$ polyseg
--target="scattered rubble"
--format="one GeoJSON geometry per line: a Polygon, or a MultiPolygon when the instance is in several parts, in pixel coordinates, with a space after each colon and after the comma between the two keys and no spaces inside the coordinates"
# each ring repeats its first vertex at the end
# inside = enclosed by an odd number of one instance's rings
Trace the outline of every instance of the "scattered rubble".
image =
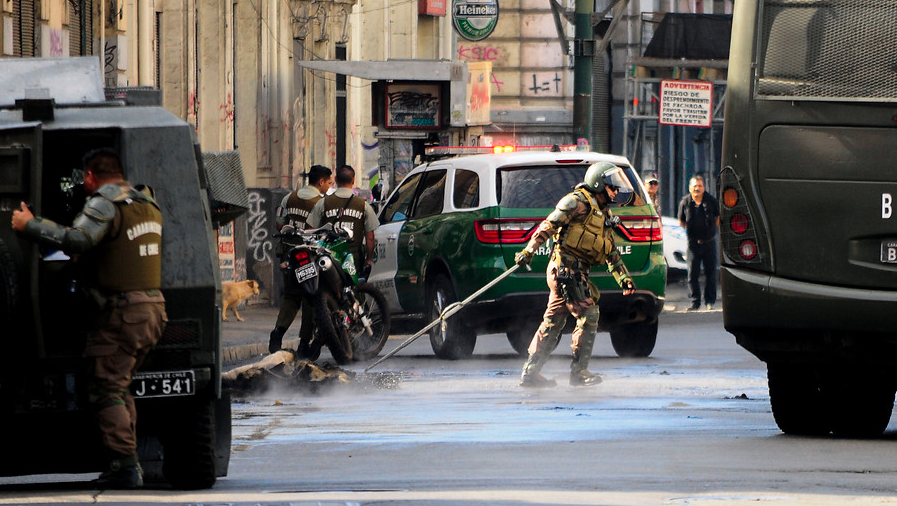
{"type": "Polygon", "coordinates": [[[380,389],[395,389],[401,382],[401,374],[389,372],[364,374],[345,370],[332,363],[318,364],[312,361],[299,358],[289,350],[282,350],[266,356],[262,360],[227,371],[222,374],[222,383],[225,388],[244,393],[263,392],[274,385],[284,386],[311,393],[321,393],[323,389],[345,387],[363,390],[371,388],[380,389]]]}

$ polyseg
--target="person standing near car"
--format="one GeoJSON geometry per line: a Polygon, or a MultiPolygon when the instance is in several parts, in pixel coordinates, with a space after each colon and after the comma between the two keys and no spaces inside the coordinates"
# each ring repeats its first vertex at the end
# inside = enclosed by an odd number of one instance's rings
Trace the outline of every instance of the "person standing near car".
{"type": "MultiPolygon", "coordinates": [[[[291,226],[298,230],[305,230],[308,216],[316,203],[321,200],[326,192],[330,188],[333,179],[331,169],[322,165],[312,165],[306,175],[308,184],[285,196],[280,205],[276,219],[276,225],[279,231],[286,225],[291,226]]],[[[270,332],[268,348],[270,353],[275,353],[281,349],[284,336],[300,309],[300,305],[305,306],[300,297],[293,294],[284,293],[281,298],[281,302],[274,329],[270,332]]],[[[300,340],[298,352],[300,356],[305,355],[311,339],[314,326],[313,317],[313,311],[303,309],[299,335],[300,340]]],[[[289,239],[285,237],[284,244],[290,246],[289,239]]],[[[287,253],[281,250],[280,255],[287,253]]],[[[289,282],[284,284],[289,287],[289,282]]]]}
{"type": "Polygon", "coordinates": [[[316,228],[328,223],[332,223],[351,233],[348,250],[354,257],[357,272],[359,277],[366,278],[372,264],[374,248],[374,231],[379,225],[376,213],[370,205],[362,198],[356,195],[354,191],[355,183],[355,171],[350,165],[343,165],[337,169],[335,178],[337,187],[336,191],[331,195],[327,195],[314,206],[307,221],[310,227],[316,228]]]}
{"type": "Polygon", "coordinates": [[[616,222],[608,207],[622,186],[631,187],[621,168],[610,163],[600,162],[589,167],[581,184],[558,202],[554,211],[541,223],[525,248],[514,256],[517,265],[528,265],[537,249],[552,236],[555,241],[547,271],[547,282],[550,292],[547,307],[540,325],[528,349],[529,355],[523,367],[520,385],[524,387],[540,388],[556,386],[556,382],[543,376],[541,370],[557,344],[568,314],[573,314],[577,319],[572,346],[573,356],[569,381],[573,386],[589,386],[601,383],[601,377],[588,370],[599,321],[598,288],[587,278],[592,266],[605,263],[626,296],[635,292],[633,281],[614,243],[613,228],[616,222]]]}
{"type": "Polygon", "coordinates": [[[645,181],[647,186],[646,189],[651,202],[657,214],[661,215],[662,213],[660,205],[659,192],[659,182],[656,173],[650,173],[645,181]]]}
{"type": "Polygon", "coordinates": [[[702,265],[705,277],[704,300],[709,311],[716,302],[716,271],[718,262],[717,235],[719,224],[719,204],[713,196],[705,191],[705,184],[703,176],[693,176],[689,182],[689,194],[683,197],[678,206],[678,218],[681,226],[686,229],[688,239],[687,262],[687,275],[689,287],[689,297],[692,303],[688,310],[700,310],[701,298],[700,282],[699,278],[702,265]]]}
{"type": "Polygon", "coordinates": [[[94,484],[103,489],[133,489],[143,486],[142,471],[138,463],[136,430],[137,416],[134,400],[130,392],[132,376],[161,336],[167,319],[161,288],[162,214],[149,188],[134,188],[124,179],[121,161],[115,151],[103,148],[86,153],[83,163],[84,188],[90,197],[70,227],[64,227],[46,219],[34,216],[24,203],[12,215],[12,228],[29,239],[60,249],[77,258],[77,264],[86,266],[85,272],[92,297],[99,304],[96,327],[88,333],[84,354],[88,359],[89,380],[88,401],[96,414],[109,467],[94,484]]]}

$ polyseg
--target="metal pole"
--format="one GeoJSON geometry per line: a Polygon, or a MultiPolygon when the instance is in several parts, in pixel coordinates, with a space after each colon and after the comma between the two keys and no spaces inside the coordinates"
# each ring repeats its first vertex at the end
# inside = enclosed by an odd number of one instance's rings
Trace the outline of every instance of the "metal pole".
{"type": "Polygon", "coordinates": [[[446,307],[438,318],[433,321],[414,335],[407,339],[393,350],[385,355],[373,364],[363,370],[367,372],[394,355],[399,351],[409,345],[442,321],[446,320],[472,301],[501,281],[516,271],[521,265],[516,264],[478,290],[463,301],[454,303],[446,307]]]}
{"type": "Polygon", "coordinates": [[[591,88],[592,56],[585,51],[586,47],[595,48],[592,44],[594,37],[591,21],[591,16],[594,0],[576,0],[575,9],[574,86],[574,111],[573,126],[576,139],[585,138],[590,144],[590,149],[593,142],[591,132],[591,88]]]}

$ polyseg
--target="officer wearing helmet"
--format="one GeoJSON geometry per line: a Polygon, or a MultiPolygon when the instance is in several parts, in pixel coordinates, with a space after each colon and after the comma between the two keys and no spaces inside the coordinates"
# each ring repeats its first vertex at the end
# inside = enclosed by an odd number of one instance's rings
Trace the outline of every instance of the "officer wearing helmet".
{"type": "Polygon", "coordinates": [[[557,344],[568,314],[573,314],[577,319],[572,346],[573,356],[569,381],[574,386],[598,385],[601,381],[600,376],[589,371],[588,365],[597,331],[599,318],[598,302],[599,292],[587,276],[592,266],[605,262],[626,296],[635,292],[634,283],[615,246],[612,229],[618,219],[612,215],[608,206],[614,199],[621,187],[630,188],[630,183],[620,168],[609,162],[600,162],[589,166],[582,183],[558,202],[554,211],[541,223],[525,248],[514,256],[518,265],[528,265],[537,249],[550,238],[554,238],[554,244],[547,270],[547,283],[550,290],[549,300],[542,321],[528,349],[529,356],[523,367],[520,385],[524,387],[539,388],[556,386],[556,382],[541,375],[540,371],[557,344]]]}

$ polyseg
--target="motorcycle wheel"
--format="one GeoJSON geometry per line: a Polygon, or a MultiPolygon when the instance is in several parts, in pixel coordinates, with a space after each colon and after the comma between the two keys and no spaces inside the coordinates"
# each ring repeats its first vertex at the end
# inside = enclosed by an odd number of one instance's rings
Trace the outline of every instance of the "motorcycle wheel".
{"type": "Polygon", "coordinates": [[[354,360],[363,361],[376,357],[384,347],[389,336],[390,326],[390,314],[385,298],[381,292],[373,286],[363,282],[355,288],[354,293],[365,314],[371,321],[370,327],[373,335],[369,335],[361,320],[353,312],[350,321],[348,332],[354,355],[354,360]]]}
{"type": "Polygon", "coordinates": [[[343,365],[351,362],[353,353],[347,330],[343,323],[346,315],[332,295],[323,291],[315,300],[314,304],[317,326],[318,337],[326,344],[337,364],[343,365]]]}

